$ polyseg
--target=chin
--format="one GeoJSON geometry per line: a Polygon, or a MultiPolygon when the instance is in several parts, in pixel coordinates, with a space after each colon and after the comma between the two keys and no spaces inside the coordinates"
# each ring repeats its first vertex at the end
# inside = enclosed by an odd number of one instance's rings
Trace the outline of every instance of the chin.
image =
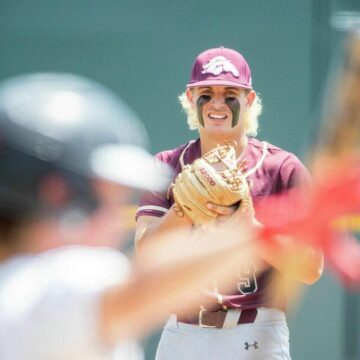
{"type": "Polygon", "coordinates": [[[212,122],[208,121],[210,122],[205,122],[205,129],[207,129],[213,131],[220,131],[225,132],[223,131],[228,131],[231,129],[231,125],[227,123],[216,123],[212,122]]]}
{"type": "Polygon", "coordinates": [[[207,132],[207,136],[215,138],[217,138],[225,140],[231,139],[233,137],[233,133],[231,131],[220,129],[217,129],[207,132]]]}

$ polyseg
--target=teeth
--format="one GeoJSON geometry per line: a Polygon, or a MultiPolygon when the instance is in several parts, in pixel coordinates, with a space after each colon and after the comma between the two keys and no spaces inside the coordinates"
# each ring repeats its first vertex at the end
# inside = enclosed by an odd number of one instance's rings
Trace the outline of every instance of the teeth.
{"type": "Polygon", "coordinates": [[[214,114],[209,114],[210,119],[211,118],[218,119],[225,119],[226,117],[226,115],[214,114]]]}

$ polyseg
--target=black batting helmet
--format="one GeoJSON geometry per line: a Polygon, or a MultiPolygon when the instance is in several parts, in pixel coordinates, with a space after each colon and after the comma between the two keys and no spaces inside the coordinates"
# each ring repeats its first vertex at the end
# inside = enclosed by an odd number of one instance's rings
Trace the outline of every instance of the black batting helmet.
{"type": "Polygon", "coordinates": [[[95,203],[88,180],[96,176],[133,187],[158,190],[167,184],[167,170],[155,163],[150,155],[144,149],[149,142],[142,124],[132,110],[118,97],[108,89],[93,81],[76,75],[56,73],[42,73],[18,76],[0,83],[0,213],[21,214],[44,208],[38,187],[45,174],[61,173],[71,185],[72,201],[82,207],[91,207],[95,203]]]}

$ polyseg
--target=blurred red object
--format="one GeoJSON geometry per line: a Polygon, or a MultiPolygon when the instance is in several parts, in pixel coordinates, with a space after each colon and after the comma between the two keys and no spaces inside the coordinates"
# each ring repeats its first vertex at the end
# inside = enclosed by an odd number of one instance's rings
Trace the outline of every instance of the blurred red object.
{"type": "Polygon", "coordinates": [[[282,195],[270,197],[259,205],[256,212],[263,221],[264,227],[261,238],[269,246],[275,235],[279,234],[292,237],[295,241],[301,241],[322,250],[327,265],[340,279],[348,287],[360,287],[360,244],[352,233],[352,229],[342,228],[336,225],[338,220],[349,215],[360,214],[360,162],[344,161],[341,166],[332,167],[330,171],[328,166],[323,175],[315,179],[313,186],[307,191],[294,189],[282,195]]]}

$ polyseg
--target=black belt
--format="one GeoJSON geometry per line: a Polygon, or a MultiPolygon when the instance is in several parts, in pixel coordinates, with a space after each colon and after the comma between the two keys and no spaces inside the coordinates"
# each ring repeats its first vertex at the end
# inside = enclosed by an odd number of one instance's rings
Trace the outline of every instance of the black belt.
{"type": "MultiPolygon", "coordinates": [[[[177,321],[197,325],[204,327],[217,328],[223,328],[228,311],[220,309],[216,311],[200,310],[198,316],[188,317],[183,317],[177,316],[177,321]]],[[[240,316],[236,324],[245,324],[254,323],[257,315],[257,309],[246,309],[240,311],[240,316]]]]}

